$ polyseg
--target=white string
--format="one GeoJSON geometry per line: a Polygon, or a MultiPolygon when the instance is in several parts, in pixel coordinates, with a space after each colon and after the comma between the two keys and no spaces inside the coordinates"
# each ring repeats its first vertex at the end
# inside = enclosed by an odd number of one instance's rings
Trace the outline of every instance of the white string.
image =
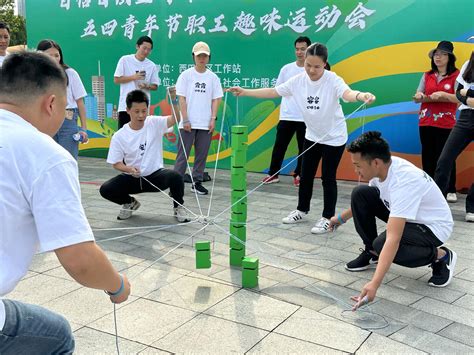
{"type": "Polygon", "coordinates": [[[197,220],[193,220],[193,221],[182,223],[175,224],[171,225],[167,225],[149,230],[143,231],[138,232],[120,236],[116,237],[109,238],[104,240],[98,240],[97,243],[101,243],[118,240],[123,239],[137,235],[141,235],[155,232],[157,231],[169,229],[175,227],[183,226],[194,223],[198,222],[197,220]]]}
{"type": "MultiPolygon", "coordinates": [[[[179,122],[177,120],[177,116],[175,111],[174,106],[171,100],[171,97],[169,93],[169,86],[167,89],[168,93],[168,97],[170,101],[173,114],[173,116],[178,127],[177,127],[179,138],[179,140],[181,143],[186,161],[187,168],[191,179],[192,185],[195,186],[195,184],[191,169],[189,162],[188,155],[187,155],[184,143],[179,126],[179,122]]],[[[197,191],[194,188],[194,192],[201,216],[203,215],[197,191]]]]}
{"type": "Polygon", "coordinates": [[[217,150],[215,165],[212,181],[211,193],[210,196],[207,217],[209,217],[212,204],[212,201],[215,184],[216,173],[218,165],[219,156],[224,125],[227,103],[228,91],[226,91],[225,94],[224,101],[224,105],[222,118],[221,127],[219,135],[219,140],[217,150]]]}
{"type": "MultiPolygon", "coordinates": [[[[332,130],[333,126],[330,127],[332,128],[328,130],[325,135],[324,135],[317,141],[313,142],[313,144],[309,147],[299,154],[284,166],[281,168],[270,177],[271,178],[277,175],[284,169],[295,161],[301,156],[311,149],[328,135],[332,130]]],[[[253,189],[244,196],[238,200],[230,206],[222,211],[222,212],[216,215],[213,219],[213,221],[221,215],[229,210],[235,205],[239,203],[244,199],[251,195],[253,193],[259,188],[265,184],[262,180],[254,189],[253,189]]],[[[348,115],[346,119],[352,116],[364,106],[366,105],[365,102],[361,105],[349,115],[348,115]]]]}
{"type": "MultiPolygon", "coordinates": [[[[194,217],[200,217],[188,208],[182,204],[178,202],[171,196],[170,196],[164,191],[158,188],[158,187],[145,177],[141,176],[140,178],[144,180],[149,183],[152,187],[156,188],[157,190],[161,192],[170,199],[177,204],[183,208],[187,211],[191,213],[194,217]]],[[[201,208],[198,202],[200,210],[201,208]]],[[[201,210],[201,214],[202,216],[202,212],[201,210]]]]}

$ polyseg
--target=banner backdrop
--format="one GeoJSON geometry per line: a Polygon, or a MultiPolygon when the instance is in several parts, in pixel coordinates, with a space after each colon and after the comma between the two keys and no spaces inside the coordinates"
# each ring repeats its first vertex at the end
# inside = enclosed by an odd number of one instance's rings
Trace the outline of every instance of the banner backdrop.
{"type": "MultiPolygon", "coordinates": [[[[113,75],[117,62],[122,55],[135,53],[135,42],[141,35],[149,35],[154,40],[154,48],[149,58],[156,63],[161,81],[158,91],[152,93],[151,111],[155,114],[169,114],[170,108],[166,98],[166,87],[175,83],[179,74],[192,65],[191,48],[196,41],[205,41],[210,45],[212,54],[209,68],[217,74],[224,88],[236,85],[249,88],[273,87],[282,65],[295,60],[293,42],[299,36],[308,36],[312,41],[327,44],[332,69],[354,89],[374,92],[378,98],[375,104],[347,118],[349,142],[365,130],[380,130],[389,142],[394,153],[420,165],[420,146],[418,132],[418,105],[411,101],[423,72],[430,69],[429,51],[441,40],[449,40],[454,43],[458,69],[467,60],[474,46],[473,0],[379,0],[375,1],[337,0],[129,0],[26,0],[28,46],[34,49],[39,41],[46,38],[55,39],[62,48],[65,62],[79,72],[89,94],[86,98],[90,143],[81,147],[81,155],[105,157],[111,137],[117,127],[116,122],[119,87],[113,83],[113,75]]],[[[224,99],[219,111],[218,129],[224,118],[224,134],[214,133],[208,161],[214,167],[219,139],[221,143],[218,166],[228,169],[230,160],[230,125],[244,124],[249,127],[248,170],[265,172],[268,168],[279,114],[279,100],[259,100],[251,98],[236,98],[228,95],[224,111],[224,99]]],[[[474,143],[458,158],[458,187],[468,187],[474,175],[474,143]]],[[[177,129],[164,140],[165,159],[172,164],[176,155],[177,129]]],[[[349,159],[346,153],[338,171],[338,179],[356,179],[349,159]]],[[[284,165],[297,155],[296,145],[292,142],[284,165]]],[[[357,108],[357,104],[343,104],[346,117],[357,108]]],[[[292,164],[283,171],[288,174],[296,164],[292,164]]]]}

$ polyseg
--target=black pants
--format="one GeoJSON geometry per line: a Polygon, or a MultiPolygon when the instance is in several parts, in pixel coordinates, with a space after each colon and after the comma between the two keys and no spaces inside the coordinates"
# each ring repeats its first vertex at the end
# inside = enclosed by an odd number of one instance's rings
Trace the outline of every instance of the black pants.
{"type": "MultiPolygon", "coordinates": [[[[386,239],[386,230],[378,236],[377,232],[376,219],[377,218],[387,223],[390,212],[380,199],[379,190],[375,187],[370,187],[366,185],[361,185],[354,188],[351,197],[351,206],[355,227],[364,244],[367,251],[373,250],[378,254],[380,254],[386,239]]],[[[443,244],[433,233],[428,227],[422,224],[410,223],[406,223],[397,253],[394,259],[394,263],[403,266],[412,268],[430,264],[437,260],[437,247],[443,244]]]]}
{"type": "MultiPolygon", "coordinates": [[[[136,194],[144,192],[158,192],[158,190],[147,181],[141,178],[136,178],[127,174],[121,174],[105,182],[100,188],[100,192],[101,196],[110,201],[121,205],[133,202],[130,194],[136,194]]],[[[182,177],[175,171],[167,169],[161,169],[145,177],[150,182],[161,190],[170,189],[171,197],[174,199],[173,206],[176,207],[180,204],[184,203],[183,197],[184,193],[184,182],[182,177]]]]}
{"type": "MultiPolygon", "coordinates": [[[[456,123],[447,140],[437,164],[434,180],[445,196],[448,189],[449,174],[456,159],[459,155],[474,139],[474,109],[465,109],[461,111],[459,118],[456,123]]],[[[474,183],[472,183],[466,201],[466,212],[474,213],[474,183]]]]}
{"type": "MultiPolygon", "coordinates": [[[[420,126],[419,129],[420,139],[422,151],[421,153],[423,170],[431,177],[434,179],[435,172],[437,163],[443,149],[451,131],[451,129],[447,129],[429,126],[420,126]]],[[[456,166],[454,162],[449,179],[449,183],[447,193],[456,193],[456,166]]]]}
{"type": "MultiPolygon", "coordinates": [[[[314,178],[320,161],[322,158],[322,176],[323,196],[324,206],[322,216],[328,219],[335,215],[335,208],[337,200],[337,191],[336,174],[338,166],[344,151],[345,145],[337,146],[331,146],[317,143],[303,155],[301,180],[300,181],[298,206],[297,209],[303,212],[308,212],[310,209],[310,204],[313,190],[314,178]]],[[[305,139],[304,150],[308,149],[314,142],[305,139]]]]}
{"type": "Polygon", "coordinates": [[[118,112],[118,129],[120,129],[121,128],[131,120],[129,114],[125,111],[122,111],[118,112]]]}
{"type": "MultiPolygon", "coordinates": [[[[295,133],[296,133],[298,148],[298,155],[302,153],[304,144],[306,127],[305,122],[289,121],[282,120],[278,122],[276,137],[272,153],[271,164],[270,163],[269,175],[272,175],[276,173],[281,169],[285,154],[289,144],[295,133]]],[[[297,165],[294,171],[294,176],[301,176],[302,155],[297,160],[297,165]]]]}

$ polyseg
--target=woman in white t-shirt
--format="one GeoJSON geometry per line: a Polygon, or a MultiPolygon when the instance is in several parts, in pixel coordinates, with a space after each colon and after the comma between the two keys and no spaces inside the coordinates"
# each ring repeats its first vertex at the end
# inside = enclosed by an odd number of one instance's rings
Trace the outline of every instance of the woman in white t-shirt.
{"type": "Polygon", "coordinates": [[[366,103],[371,103],[376,99],[373,94],[351,90],[344,80],[334,73],[325,69],[328,57],[328,50],[323,44],[313,43],[307,50],[305,56],[305,72],[295,76],[286,82],[274,88],[252,89],[245,89],[236,86],[228,90],[239,96],[250,96],[260,98],[276,98],[280,96],[292,96],[302,113],[306,127],[305,141],[299,195],[298,207],[282,220],[286,225],[301,222],[309,212],[313,186],[313,182],[320,160],[322,160],[322,179],[324,202],[322,217],[311,230],[312,233],[321,234],[329,231],[329,219],[334,215],[337,198],[336,172],[347,141],[347,129],[343,112],[339,100],[342,99],[347,102],[362,101],[366,103]]]}
{"type": "Polygon", "coordinates": [[[52,138],[64,148],[77,160],[79,149],[79,141],[86,143],[88,140],[87,130],[86,111],[84,102],[84,98],[87,94],[79,75],[75,70],[64,63],[62,51],[60,46],[55,41],[47,39],[39,42],[36,50],[41,51],[55,59],[62,67],[65,71],[68,80],[67,91],[67,103],[64,122],[59,130],[52,138]],[[81,123],[81,130],[77,124],[77,119],[79,116],[81,123]],[[79,137],[75,134],[80,133],[79,137]]]}
{"type": "MultiPolygon", "coordinates": [[[[438,161],[435,173],[435,180],[445,197],[447,192],[450,172],[458,156],[474,139],[474,50],[471,54],[470,60],[465,62],[456,80],[457,84],[456,93],[456,97],[462,104],[459,106],[460,114],[445,144],[438,161]]],[[[474,183],[472,183],[466,199],[466,213],[465,220],[469,222],[474,222],[474,183]]],[[[437,92],[438,96],[443,98],[444,92],[437,92]]]]}

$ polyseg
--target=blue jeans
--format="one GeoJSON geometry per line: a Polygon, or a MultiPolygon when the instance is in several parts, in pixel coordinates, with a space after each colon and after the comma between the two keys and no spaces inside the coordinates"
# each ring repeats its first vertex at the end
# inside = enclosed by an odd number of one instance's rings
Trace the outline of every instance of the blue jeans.
{"type": "Polygon", "coordinates": [[[77,133],[78,133],[79,129],[77,125],[78,113],[78,109],[73,109],[73,115],[72,119],[65,118],[64,122],[57,133],[52,138],[65,149],[77,160],[78,158],[79,142],[74,140],[72,136],[77,133]]]}
{"type": "Polygon", "coordinates": [[[0,333],[0,354],[4,355],[29,354],[72,354],[74,350],[75,344],[71,328],[68,322],[64,317],[39,306],[27,304],[21,302],[5,299],[1,299],[5,306],[6,317],[4,326],[0,333]]]}

